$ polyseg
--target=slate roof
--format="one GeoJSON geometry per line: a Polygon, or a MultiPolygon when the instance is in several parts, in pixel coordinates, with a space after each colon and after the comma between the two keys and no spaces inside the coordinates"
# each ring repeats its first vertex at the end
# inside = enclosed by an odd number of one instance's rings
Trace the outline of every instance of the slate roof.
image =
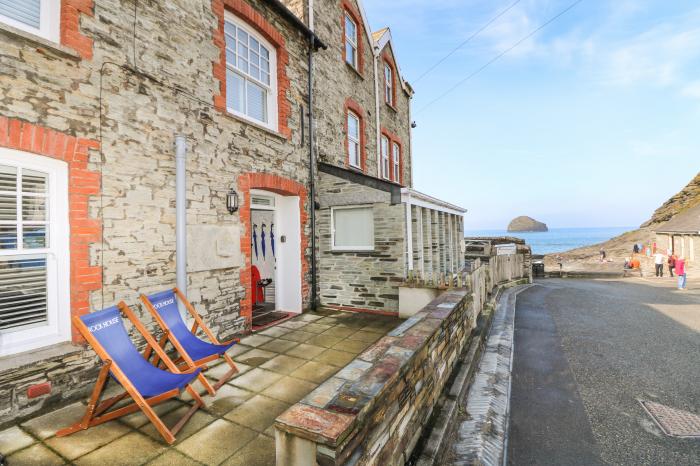
{"type": "Polygon", "coordinates": [[[656,232],[659,233],[684,233],[700,235],[700,204],[678,214],[667,222],[657,227],[656,232]]]}

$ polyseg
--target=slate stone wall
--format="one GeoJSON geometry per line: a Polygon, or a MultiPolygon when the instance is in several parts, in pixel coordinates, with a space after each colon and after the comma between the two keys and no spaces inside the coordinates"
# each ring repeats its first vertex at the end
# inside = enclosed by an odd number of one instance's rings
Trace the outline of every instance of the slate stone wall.
{"type": "MultiPolygon", "coordinates": [[[[92,41],[91,53],[78,53],[59,45],[51,45],[0,26],[0,117],[46,128],[69,137],[98,141],[102,149],[86,154],[86,168],[100,178],[99,193],[86,200],[90,218],[102,223],[101,240],[89,244],[89,265],[103,268],[99,289],[91,293],[86,308],[99,309],[123,301],[136,308],[148,326],[154,325],[137,304],[139,293],[149,293],[175,285],[175,184],[174,135],[179,132],[187,137],[187,224],[218,227],[225,237],[244,237],[243,224],[226,210],[226,193],[244,173],[267,173],[308,186],[308,138],[302,139],[301,107],[306,105],[307,43],[302,33],[262,0],[246,0],[283,38],[288,59],[285,73],[290,81],[284,97],[290,107],[287,124],[290,134],[280,134],[243,121],[213,107],[214,97],[220,93],[220,83],[214,73],[214,63],[220,61],[220,49],[214,42],[217,18],[210,2],[179,0],[139,2],[135,15],[132,2],[96,0],[90,12],[79,14],[81,32],[92,41]]],[[[94,358],[55,355],[49,365],[41,361],[1,374],[3,408],[0,412],[0,424],[34,410],[85,395],[94,380],[94,358]],[[52,393],[28,402],[24,394],[28,380],[52,382],[52,393]],[[53,368],[66,367],[66,376],[58,376],[53,368]]],[[[189,273],[189,298],[221,339],[246,331],[247,322],[239,312],[244,293],[240,272],[244,265],[239,257],[232,257],[228,266],[189,273]]],[[[12,127],[0,129],[0,146],[6,130],[9,139],[29,137],[12,127]]],[[[212,251],[211,244],[199,244],[192,238],[195,249],[212,251]]],[[[85,181],[71,174],[71,190],[85,181]]],[[[311,260],[309,247],[301,253],[311,260]]],[[[303,233],[310,236],[308,225],[303,233]]]]}
{"type": "Polygon", "coordinates": [[[529,281],[520,261],[509,261],[500,258],[482,265],[468,276],[469,289],[448,290],[420,311],[368,348],[346,367],[276,419],[278,445],[310,448],[321,466],[352,464],[356,466],[383,465],[387,466],[404,465],[408,460],[456,364],[458,357],[469,343],[479,315],[498,292],[497,286],[529,281]],[[502,276],[507,268],[510,282],[496,283],[496,279],[502,276]],[[307,443],[293,442],[294,438],[306,439],[307,443]]]}
{"type": "Polygon", "coordinates": [[[316,212],[319,255],[318,259],[320,299],[322,305],[345,309],[384,311],[393,313],[398,312],[398,285],[404,281],[406,276],[405,253],[405,208],[404,204],[390,205],[390,193],[354,183],[325,173],[319,173],[319,201],[321,208],[316,212]],[[372,205],[374,213],[375,251],[350,252],[346,251],[333,251],[332,246],[331,223],[331,207],[349,205],[372,205]]]}

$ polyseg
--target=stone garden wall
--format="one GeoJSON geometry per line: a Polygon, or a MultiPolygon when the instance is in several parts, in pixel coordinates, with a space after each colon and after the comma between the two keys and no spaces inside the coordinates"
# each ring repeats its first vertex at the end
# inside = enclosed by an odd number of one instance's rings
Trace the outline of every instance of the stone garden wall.
{"type": "Polygon", "coordinates": [[[510,260],[495,258],[491,264],[484,264],[472,272],[468,281],[470,288],[447,291],[372,346],[337,374],[276,420],[277,465],[341,465],[345,464],[386,466],[403,465],[409,457],[454,367],[458,356],[468,344],[478,316],[498,285],[528,276],[522,267],[517,269],[521,259],[510,260]]]}

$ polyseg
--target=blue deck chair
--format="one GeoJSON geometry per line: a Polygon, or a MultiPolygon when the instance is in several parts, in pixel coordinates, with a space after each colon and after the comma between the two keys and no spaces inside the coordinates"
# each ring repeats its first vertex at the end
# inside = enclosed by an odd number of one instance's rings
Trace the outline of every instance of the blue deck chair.
{"type": "Polygon", "coordinates": [[[205,324],[194,308],[177,287],[165,291],[153,294],[149,296],[141,295],[141,300],[165,333],[160,341],[161,347],[170,341],[178,352],[180,357],[176,362],[190,369],[196,368],[207,369],[207,363],[222,357],[228,363],[231,369],[225,374],[212,386],[202,374],[199,375],[199,380],[208,392],[212,395],[226,382],[238,373],[238,369],[230,356],[226,354],[227,350],[237,343],[239,339],[234,339],[224,342],[219,341],[205,324]],[[188,328],[178,309],[178,299],[182,302],[195,321],[192,328],[188,328]],[[198,329],[202,330],[210,342],[204,341],[197,336],[198,329]]]}
{"type": "Polygon", "coordinates": [[[65,436],[137,411],[141,409],[146,417],[151,421],[167,443],[172,444],[175,440],[175,436],[192,416],[204,403],[197,391],[192,388],[191,383],[200,374],[200,369],[181,371],[162,349],[132,311],[123,301],[118,305],[82,316],[73,316],[73,323],[101,359],[103,364],[83,418],[73,425],[57,432],[58,437],[65,436]],[[154,411],[152,406],[179,395],[184,388],[194,398],[194,404],[172,428],[168,428],[154,411]],[[124,326],[121,313],[127,317],[146,340],[147,348],[144,356],[139,352],[131,340],[124,326]],[[109,374],[125,389],[124,393],[103,401],[100,400],[109,374]],[[145,355],[155,351],[168,370],[163,370],[153,365],[145,355]],[[130,396],[135,402],[107,413],[113,405],[130,396]]]}

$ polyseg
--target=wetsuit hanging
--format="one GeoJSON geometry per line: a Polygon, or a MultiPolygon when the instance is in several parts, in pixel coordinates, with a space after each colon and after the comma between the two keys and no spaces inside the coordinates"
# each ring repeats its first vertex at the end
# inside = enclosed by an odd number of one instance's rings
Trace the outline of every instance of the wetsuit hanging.
{"type": "Polygon", "coordinates": [[[263,259],[267,258],[266,257],[266,251],[265,236],[266,236],[265,232],[266,224],[263,223],[261,227],[261,244],[263,259]]]}
{"type": "Polygon", "coordinates": [[[258,258],[258,251],[257,232],[257,224],[253,224],[253,241],[254,251],[256,259],[258,258]]]}
{"type": "Polygon", "coordinates": [[[273,257],[276,257],[275,248],[275,242],[274,227],[274,223],[272,223],[270,227],[270,240],[273,257]]]}

